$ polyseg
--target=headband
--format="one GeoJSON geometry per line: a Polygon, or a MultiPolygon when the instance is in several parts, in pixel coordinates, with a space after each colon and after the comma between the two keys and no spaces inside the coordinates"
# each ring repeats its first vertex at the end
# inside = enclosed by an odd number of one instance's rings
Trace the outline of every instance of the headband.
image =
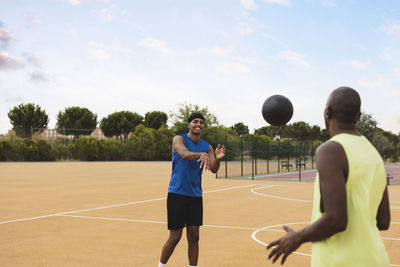
{"type": "Polygon", "coordinates": [[[188,118],[187,122],[189,123],[194,119],[198,118],[203,120],[205,123],[205,120],[202,114],[200,113],[192,113],[188,118]]]}

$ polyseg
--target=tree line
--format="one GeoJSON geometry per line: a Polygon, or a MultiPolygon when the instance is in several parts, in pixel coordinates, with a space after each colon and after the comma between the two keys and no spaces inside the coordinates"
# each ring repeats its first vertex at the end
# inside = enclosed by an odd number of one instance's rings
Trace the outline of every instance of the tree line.
{"type": "MultiPolygon", "coordinates": [[[[36,140],[32,137],[46,128],[49,122],[49,117],[41,107],[32,103],[17,105],[9,111],[8,116],[15,132],[0,142],[0,160],[24,161],[81,160],[170,160],[172,139],[177,134],[187,132],[187,118],[191,112],[201,112],[205,116],[206,124],[202,137],[215,147],[219,143],[226,143],[232,147],[238,146],[240,139],[250,140],[252,138],[259,144],[270,143],[272,146],[278,142],[287,142],[291,140],[298,140],[304,142],[312,142],[315,146],[329,139],[327,131],[316,125],[310,125],[303,121],[299,121],[279,127],[273,126],[265,126],[254,130],[254,134],[250,134],[248,126],[241,122],[228,127],[219,124],[218,118],[205,107],[184,103],[180,104],[178,111],[169,115],[161,111],[149,111],[144,116],[132,111],[117,111],[97,121],[97,115],[85,107],[68,107],[57,114],[56,131],[61,134],[73,136],[72,140],[61,138],[52,141],[36,140]],[[92,138],[79,138],[90,134],[99,125],[104,135],[113,139],[100,140],[92,138]],[[168,119],[172,119],[172,127],[167,126],[168,119]]],[[[369,114],[363,113],[357,126],[359,131],[371,141],[385,160],[397,161],[400,155],[400,137],[392,133],[379,128],[376,120],[369,114]]]]}

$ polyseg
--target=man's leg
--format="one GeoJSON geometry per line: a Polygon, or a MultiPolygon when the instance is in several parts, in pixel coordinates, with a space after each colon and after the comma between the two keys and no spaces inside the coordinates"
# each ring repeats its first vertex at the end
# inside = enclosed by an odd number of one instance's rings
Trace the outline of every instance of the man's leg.
{"type": "Polygon", "coordinates": [[[186,227],[187,231],[188,249],[189,266],[197,266],[198,261],[199,249],[199,226],[188,226],[186,227]]]}
{"type": "Polygon", "coordinates": [[[160,261],[162,264],[166,264],[168,261],[174,250],[176,246],[179,242],[182,234],[182,230],[184,229],[180,229],[176,230],[170,230],[170,235],[168,239],[163,247],[160,259],[160,261]]]}

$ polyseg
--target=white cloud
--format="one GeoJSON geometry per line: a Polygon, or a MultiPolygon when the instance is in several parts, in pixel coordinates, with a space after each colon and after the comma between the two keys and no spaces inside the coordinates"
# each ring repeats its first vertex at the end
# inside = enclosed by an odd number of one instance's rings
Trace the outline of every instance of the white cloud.
{"type": "Polygon", "coordinates": [[[323,0],[322,3],[323,6],[330,8],[336,7],[336,1],[334,0],[323,0]]]}
{"type": "Polygon", "coordinates": [[[293,64],[305,66],[309,66],[309,64],[305,59],[304,55],[294,52],[290,50],[285,50],[287,51],[284,51],[278,55],[278,59],[280,59],[290,63],[293,64]]]}
{"type": "Polygon", "coordinates": [[[48,80],[45,76],[44,73],[38,71],[34,71],[36,72],[30,73],[29,74],[31,81],[38,82],[44,82],[48,80]]]}
{"type": "Polygon", "coordinates": [[[244,73],[249,71],[249,69],[244,65],[240,63],[236,63],[234,64],[222,66],[218,69],[222,72],[227,73],[244,73]]]}
{"type": "Polygon", "coordinates": [[[96,41],[90,41],[90,45],[96,48],[101,49],[109,49],[109,47],[103,44],[95,42],[96,41]]]}
{"type": "Polygon", "coordinates": [[[10,34],[6,29],[0,27],[0,45],[4,46],[2,47],[7,47],[10,42],[11,41],[15,39],[16,39],[14,35],[10,34]]]}
{"type": "Polygon", "coordinates": [[[104,60],[106,60],[110,58],[112,57],[108,54],[108,53],[101,49],[90,49],[89,51],[89,55],[90,54],[96,58],[104,60]]]}
{"type": "Polygon", "coordinates": [[[115,19],[116,16],[110,9],[104,8],[99,10],[94,10],[95,15],[101,20],[105,22],[109,22],[115,19]]]}
{"type": "Polygon", "coordinates": [[[367,48],[364,44],[360,43],[358,46],[361,50],[366,51],[367,49],[367,48]]]}
{"type": "Polygon", "coordinates": [[[10,97],[5,99],[4,102],[5,103],[15,103],[19,102],[20,103],[24,101],[24,99],[20,96],[16,96],[18,97],[10,97]]]}
{"type": "Polygon", "coordinates": [[[394,72],[399,73],[400,73],[400,67],[396,67],[395,69],[394,67],[394,72]]]}
{"type": "Polygon", "coordinates": [[[81,1],[79,0],[68,0],[69,3],[76,6],[81,4],[81,1]]]}
{"type": "Polygon", "coordinates": [[[363,79],[359,80],[359,84],[366,87],[374,87],[387,88],[391,87],[391,83],[388,82],[381,77],[380,77],[376,79],[363,79]]]}
{"type": "Polygon", "coordinates": [[[216,47],[212,48],[212,51],[215,55],[220,56],[226,56],[233,52],[234,51],[233,47],[229,46],[228,48],[216,47]]]}
{"type": "Polygon", "coordinates": [[[36,66],[37,67],[39,67],[41,64],[41,60],[39,56],[40,55],[28,53],[22,53],[22,56],[26,62],[30,63],[36,66]]]}
{"type": "Polygon", "coordinates": [[[235,61],[236,60],[241,63],[248,65],[254,65],[261,64],[261,61],[257,58],[245,57],[247,58],[239,57],[235,57],[235,61]]]}
{"type": "Polygon", "coordinates": [[[252,10],[256,8],[256,6],[254,0],[240,0],[241,5],[246,9],[252,10]]]}
{"type": "Polygon", "coordinates": [[[7,53],[0,53],[0,70],[4,70],[15,69],[23,66],[24,65],[22,59],[18,58],[14,58],[10,57],[7,53]]]}
{"type": "Polygon", "coordinates": [[[371,61],[370,60],[364,61],[354,60],[350,62],[350,64],[354,69],[361,70],[367,69],[371,64],[371,61]]]}
{"type": "Polygon", "coordinates": [[[291,0],[262,0],[265,2],[274,4],[283,5],[289,5],[291,4],[291,0]]]}
{"type": "Polygon", "coordinates": [[[149,48],[155,50],[159,52],[166,53],[170,53],[171,51],[167,48],[166,43],[166,42],[156,39],[149,37],[141,40],[138,44],[141,46],[149,48]]]}
{"type": "Polygon", "coordinates": [[[395,49],[389,47],[385,47],[381,53],[380,54],[380,58],[386,61],[392,61],[398,53],[397,52],[395,49]]]}
{"type": "Polygon", "coordinates": [[[400,22],[397,22],[393,23],[389,24],[391,25],[382,26],[381,29],[381,30],[389,35],[396,35],[400,34],[400,22]]]}
{"type": "Polygon", "coordinates": [[[30,28],[40,24],[41,23],[40,18],[39,11],[33,8],[29,8],[25,10],[24,9],[23,15],[25,22],[28,28],[30,28]]]}
{"type": "Polygon", "coordinates": [[[75,29],[71,29],[69,32],[72,36],[76,37],[77,35],[77,31],[75,29]]]}

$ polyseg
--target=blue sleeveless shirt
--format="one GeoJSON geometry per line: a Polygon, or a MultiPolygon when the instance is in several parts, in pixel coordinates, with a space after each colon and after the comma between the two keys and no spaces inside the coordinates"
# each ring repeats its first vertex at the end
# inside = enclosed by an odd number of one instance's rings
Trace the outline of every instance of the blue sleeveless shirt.
{"type": "MultiPolygon", "coordinates": [[[[204,168],[200,168],[200,162],[198,162],[198,159],[192,160],[183,160],[177,152],[172,152],[172,171],[171,178],[168,190],[169,193],[174,193],[187,196],[202,197],[201,177],[203,169],[204,168]]],[[[204,140],[200,138],[198,142],[196,143],[191,139],[187,133],[179,135],[184,138],[184,144],[190,152],[203,152],[208,153],[210,147],[209,143],[204,140]]]]}

